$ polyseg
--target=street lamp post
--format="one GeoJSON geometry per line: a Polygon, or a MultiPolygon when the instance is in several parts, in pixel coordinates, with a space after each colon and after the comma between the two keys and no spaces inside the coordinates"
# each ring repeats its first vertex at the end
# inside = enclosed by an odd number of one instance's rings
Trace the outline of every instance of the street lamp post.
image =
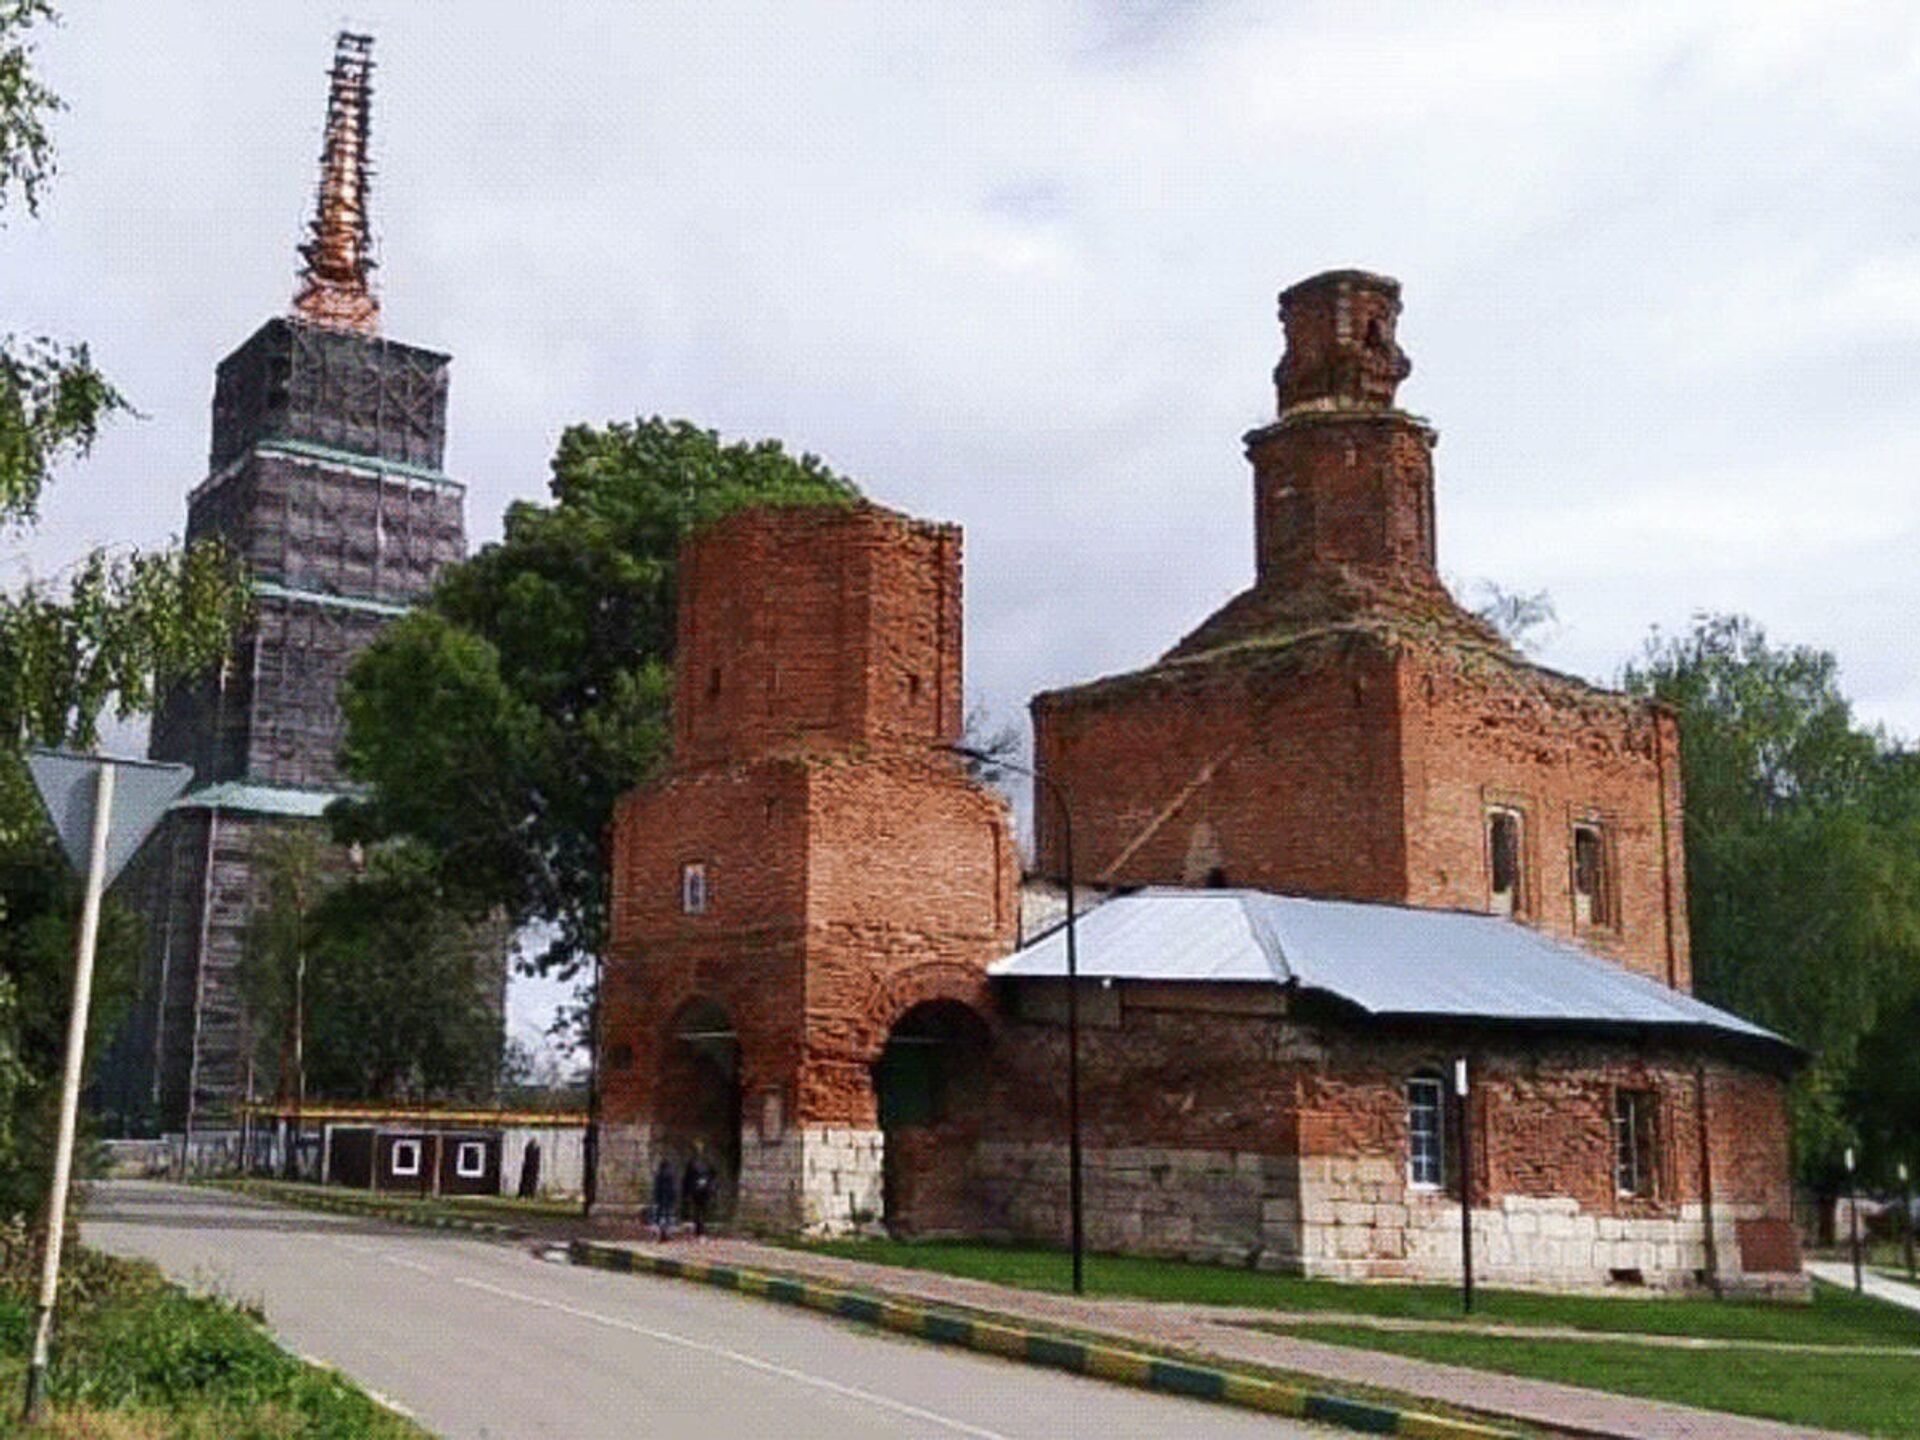
{"type": "Polygon", "coordinates": [[[1848,1180],[1850,1223],[1850,1239],[1854,1287],[1857,1294],[1863,1292],[1863,1275],[1856,1175],[1855,1152],[1853,1146],[1847,1146],[1844,1153],[1844,1164],[1848,1180]]]}
{"type": "Polygon", "coordinates": [[[1916,1276],[1915,1235],[1916,1216],[1914,1209],[1914,1198],[1908,1165],[1902,1161],[1898,1167],[1898,1177],[1901,1182],[1903,1194],[1903,1224],[1905,1259],[1909,1282],[1915,1281],[1916,1276]]]}
{"type": "Polygon", "coordinates": [[[1067,1094],[1069,1145],[1069,1196],[1072,1290],[1075,1295],[1084,1294],[1084,1222],[1082,1140],[1080,1112],[1078,971],[1076,941],[1076,900],[1071,801],[1064,786],[1030,768],[965,745],[946,745],[948,752],[979,763],[1024,774],[1051,793],[1062,821],[1062,854],[1066,895],[1065,939],[1067,966],[1067,1094]]]}

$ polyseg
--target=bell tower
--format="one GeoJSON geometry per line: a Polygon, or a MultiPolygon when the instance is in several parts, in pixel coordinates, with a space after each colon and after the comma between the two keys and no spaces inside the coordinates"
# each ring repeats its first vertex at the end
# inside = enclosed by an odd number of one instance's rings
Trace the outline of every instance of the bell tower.
{"type": "Polygon", "coordinates": [[[1398,281],[1364,271],[1340,270],[1315,275],[1283,291],[1279,301],[1286,349],[1275,371],[1278,419],[1244,437],[1255,475],[1257,586],[1284,590],[1344,569],[1389,582],[1436,583],[1432,451],[1438,436],[1426,422],[1395,407],[1395,390],[1412,370],[1394,335],[1401,306],[1398,281]]]}

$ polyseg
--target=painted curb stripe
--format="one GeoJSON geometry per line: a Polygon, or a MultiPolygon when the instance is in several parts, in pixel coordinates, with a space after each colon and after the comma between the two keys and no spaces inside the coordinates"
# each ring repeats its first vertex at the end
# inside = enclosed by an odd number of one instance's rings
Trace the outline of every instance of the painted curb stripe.
{"type": "Polygon", "coordinates": [[[1314,1394],[1307,1398],[1305,1418],[1336,1424],[1367,1433],[1392,1434],[1397,1432],[1402,1411],[1342,1399],[1338,1397],[1314,1394]]]}
{"type": "MultiPolygon", "coordinates": [[[[734,1266],[644,1254],[623,1247],[576,1239],[566,1249],[570,1263],[620,1273],[648,1273],[710,1285],[917,1335],[925,1339],[1133,1386],[1336,1425],[1361,1433],[1406,1435],[1425,1440],[1513,1440],[1513,1432],[1477,1423],[1322,1394],[1251,1376],[1078,1341],[1010,1325],[917,1308],[913,1305],[734,1266]]],[[[286,1195],[271,1188],[245,1184],[228,1188],[283,1203],[369,1215],[406,1224],[452,1226],[529,1239],[534,1232],[451,1217],[412,1216],[380,1204],[286,1195]]]]}

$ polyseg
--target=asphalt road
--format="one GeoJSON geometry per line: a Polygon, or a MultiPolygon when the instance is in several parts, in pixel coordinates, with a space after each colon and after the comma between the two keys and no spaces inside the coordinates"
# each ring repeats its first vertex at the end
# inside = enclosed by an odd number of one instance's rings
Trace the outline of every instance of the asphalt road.
{"type": "Polygon", "coordinates": [[[761,1301],[674,1281],[602,1273],[539,1258],[531,1250],[352,1218],[301,1212],[210,1192],[138,1181],[95,1186],[82,1227],[86,1244],[152,1259],[183,1284],[263,1305],[270,1325],[291,1351],[333,1364],[434,1431],[455,1440],[518,1440],[522,1437],[867,1440],[872,1437],[972,1437],[976,1440],[1116,1440],[1126,1436],[1219,1440],[1331,1435],[1328,1430],[1124,1388],[871,1332],[761,1301]]]}

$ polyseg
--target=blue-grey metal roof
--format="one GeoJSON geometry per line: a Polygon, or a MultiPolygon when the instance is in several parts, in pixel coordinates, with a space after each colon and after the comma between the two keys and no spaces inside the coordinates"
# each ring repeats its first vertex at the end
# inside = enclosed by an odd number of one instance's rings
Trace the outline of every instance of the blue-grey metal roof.
{"type": "MultiPolygon", "coordinates": [[[[1079,917],[1076,929],[1078,971],[1090,979],[1287,983],[1337,997],[1380,1017],[1699,1028],[1785,1045],[1781,1038],[1739,1017],[1511,920],[1489,915],[1278,895],[1253,890],[1153,888],[1116,896],[1079,917]]],[[[1057,928],[991,967],[993,976],[1008,979],[1060,977],[1066,974],[1066,931],[1057,928]]]]}
{"type": "Polygon", "coordinates": [[[227,781],[193,790],[173,803],[175,809],[220,809],[267,815],[306,818],[320,818],[330,804],[341,796],[335,793],[227,781]]]}

